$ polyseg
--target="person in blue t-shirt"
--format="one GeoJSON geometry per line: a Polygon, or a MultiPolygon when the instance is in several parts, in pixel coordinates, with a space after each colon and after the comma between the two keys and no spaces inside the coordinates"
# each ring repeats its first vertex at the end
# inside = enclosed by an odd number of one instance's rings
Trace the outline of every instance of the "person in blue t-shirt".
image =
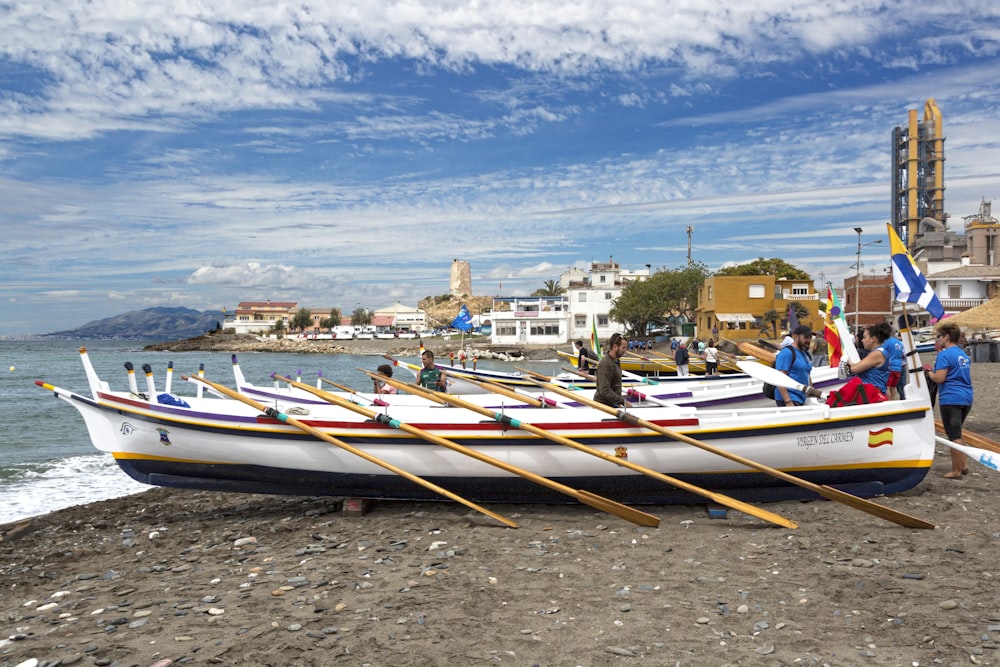
{"type": "MultiPolygon", "coordinates": [[[[797,382],[803,385],[809,386],[811,381],[812,359],[809,349],[814,334],[807,325],[799,325],[790,332],[794,343],[781,349],[775,359],[774,368],[784,373],[797,382]]],[[[804,405],[807,394],[799,390],[776,386],[775,391],[775,399],[777,406],[804,405]]]]}
{"type": "Polygon", "coordinates": [[[865,357],[858,362],[848,364],[851,374],[859,376],[863,382],[874,385],[883,393],[887,391],[887,383],[889,376],[889,361],[891,354],[884,343],[891,335],[891,329],[886,322],[864,327],[861,339],[862,347],[869,352],[865,357]]]}
{"type": "MultiPolygon", "coordinates": [[[[935,326],[938,338],[937,342],[942,348],[935,360],[934,370],[927,374],[928,379],[938,385],[937,400],[947,438],[957,444],[965,445],[962,433],[962,426],[971,409],[973,401],[973,389],[971,381],[970,360],[959,344],[961,337],[961,331],[958,325],[946,321],[935,326]]],[[[942,476],[949,479],[957,478],[968,473],[966,455],[954,449],[950,449],[952,469],[942,476]]]]}
{"type": "Polygon", "coordinates": [[[898,398],[904,398],[902,385],[905,384],[902,380],[903,374],[905,350],[902,342],[895,335],[890,335],[886,340],[884,346],[889,353],[889,375],[887,380],[888,398],[892,400],[898,398]]]}

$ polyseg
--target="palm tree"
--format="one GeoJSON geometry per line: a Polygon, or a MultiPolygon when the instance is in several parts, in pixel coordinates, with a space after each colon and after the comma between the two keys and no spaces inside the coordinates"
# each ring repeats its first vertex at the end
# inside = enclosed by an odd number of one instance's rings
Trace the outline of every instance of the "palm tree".
{"type": "Polygon", "coordinates": [[[566,290],[559,284],[558,280],[553,279],[544,281],[544,287],[534,291],[530,296],[549,297],[559,296],[565,293],[566,290]]]}

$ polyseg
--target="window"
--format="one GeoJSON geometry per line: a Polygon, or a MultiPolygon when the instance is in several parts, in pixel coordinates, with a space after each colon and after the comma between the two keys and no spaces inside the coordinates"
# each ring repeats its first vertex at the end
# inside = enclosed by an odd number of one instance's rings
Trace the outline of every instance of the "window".
{"type": "Polygon", "coordinates": [[[603,327],[607,327],[609,323],[609,317],[606,315],[598,315],[597,318],[598,326],[603,327]]]}
{"type": "Polygon", "coordinates": [[[792,295],[808,295],[809,293],[808,286],[803,284],[793,284],[792,291],[792,295]]]}
{"type": "Polygon", "coordinates": [[[750,284],[748,287],[748,297],[752,299],[760,299],[765,298],[765,286],[762,284],[750,284]]]}
{"type": "Polygon", "coordinates": [[[602,275],[599,276],[599,282],[603,283],[606,282],[606,276],[602,274],[602,275]]]}
{"type": "Polygon", "coordinates": [[[586,315],[575,315],[574,320],[574,326],[578,329],[586,327],[586,319],[587,321],[586,315]]]}
{"type": "Polygon", "coordinates": [[[517,336],[517,331],[516,324],[512,323],[508,324],[497,325],[496,330],[496,334],[499,336],[517,336]]]}
{"type": "Polygon", "coordinates": [[[578,295],[578,302],[583,303],[587,301],[587,293],[585,292],[580,292],[578,295]]]}
{"type": "Polygon", "coordinates": [[[948,298],[953,299],[960,299],[962,291],[961,285],[948,285],[948,298]]]}
{"type": "Polygon", "coordinates": [[[713,291],[714,287],[710,285],[709,287],[708,285],[708,294],[707,298],[710,300],[714,299],[713,298],[713,291]]]}
{"type": "Polygon", "coordinates": [[[532,336],[551,336],[559,334],[559,326],[557,322],[532,322],[531,325],[530,332],[532,336]]]}
{"type": "Polygon", "coordinates": [[[614,298],[611,292],[605,292],[604,295],[604,300],[606,301],[610,301],[614,298]]]}

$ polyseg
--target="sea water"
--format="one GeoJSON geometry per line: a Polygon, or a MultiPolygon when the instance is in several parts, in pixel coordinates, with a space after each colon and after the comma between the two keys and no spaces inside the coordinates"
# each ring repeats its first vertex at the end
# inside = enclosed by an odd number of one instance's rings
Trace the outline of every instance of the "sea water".
{"type": "MultiPolygon", "coordinates": [[[[181,375],[195,375],[203,363],[207,379],[233,387],[232,354],[220,352],[187,352],[143,351],[148,342],[103,340],[91,341],[41,339],[21,341],[0,340],[0,501],[0,525],[67,507],[143,492],[151,487],[134,481],[121,471],[111,456],[97,451],[92,445],[81,415],[70,405],[56,398],[54,393],[34,384],[37,380],[88,396],[90,392],[78,349],[84,345],[99,376],[115,390],[129,389],[124,362],[132,362],[140,391],[145,391],[146,379],[142,364],[151,365],[157,392],[165,391],[168,364],[173,362],[171,393],[193,396],[197,388],[181,379],[181,375]]],[[[249,383],[271,385],[271,374],[301,376],[302,381],[315,385],[317,374],[336,382],[365,392],[371,389],[371,380],[356,368],[374,369],[385,360],[377,356],[345,354],[244,353],[237,356],[240,367],[249,383]]],[[[545,362],[524,362],[517,365],[546,374],[558,374],[556,359],[545,362]]],[[[478,368],[514,371],[514,364],[481,359],[478,368]]]]}

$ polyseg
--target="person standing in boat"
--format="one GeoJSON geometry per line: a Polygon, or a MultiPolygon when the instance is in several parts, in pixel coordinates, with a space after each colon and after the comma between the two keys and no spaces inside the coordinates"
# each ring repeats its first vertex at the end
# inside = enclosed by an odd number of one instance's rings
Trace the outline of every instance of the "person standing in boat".
{"type": "Polygon", "coordinates": [[[585,348],[584,344],[582,340],[576,340],[575,345],[577,350],[578,358],[577,366],[579,370],[586,371],[596,364],[591,361],[595,362],[599,360],[597,356],[592,350],[585,348]]]}
{"type": "Polygon", "coordinates": [[[890,368],[890,358],[892,353],[885,344],[892,332],[888,324],[880,323],[863,328],[861,340],[863,348],[868,351],[867,355],[857,363],[846,362],[851,374],[859,376],[863,382],[873,385],[886,394],[890,368]]]}
{"type": "Polygon", "coordinates": [[[607,344],[607,351],[598,364],[596,372],[596,388],[594,396],[594,400],[612,407],[624,407],[626,401],[622,395],[622,372],[619,361],[628,349],[628,340],[618,333],[613,333],[607,344]]]}
{"type": "MultiPolygon", "coordinates": [[[[396,388],[382,380],[378,379],[373,379],[374,391],[377,395],[384,394],[393,395],[398,393],[396,388]]],[[[382,375],[388,378],[392,378],[393,374],[391,365],[387,364],[383,364],[377,367],[377,372],[382,375]]]]}
{"type": "Polygon", "coordinates": [[[680,341],[674,355],[677,375],[681,377],[689,376],[689,352],[684,342],[680,341]]]}
{"type": "MultiPolygon", "coordinates": [[[[962,337],[961,330],[957,324],[946,321],[935,326],[941,348],[935,360],[934,370],[926,374],[929,380],[937,384],[937,400],[947,438],[957,444],[964,445],[962,426],[971,409],[973,401],[973,392],[970,369],[970,359],[959,344],[962,337]]],[[[952,469],[942,476],[953,480],[968,473],[966,455],[950,447],[952,469]]]]}
{"type": "MultiPolygon", "coordinates": [[[[800,325],[791,330],[792,344],[782,348],[775,358],[774,367],[797,382],[808,387],[811,382],[810,374],[813,366],[811,354],[809,350],[814,334],[808,326],[800,325]]],[[[784,406],[803,405],[806,399],[806,393],[799,390],[776,386],[775,391],[775,400],[778,407],[784,406]]],[[[810,388],[809,394],[813,395],[814,390],[810,388]]]]}
{"type": "Polygon", "coordinates": [[[433,351],[428,350],[424,350],[421,355],[422,367],[417,376],[417,384],[427,389],[435,390],[444,392],[447,391],[446,373],[435,366],[433,351]]]}

